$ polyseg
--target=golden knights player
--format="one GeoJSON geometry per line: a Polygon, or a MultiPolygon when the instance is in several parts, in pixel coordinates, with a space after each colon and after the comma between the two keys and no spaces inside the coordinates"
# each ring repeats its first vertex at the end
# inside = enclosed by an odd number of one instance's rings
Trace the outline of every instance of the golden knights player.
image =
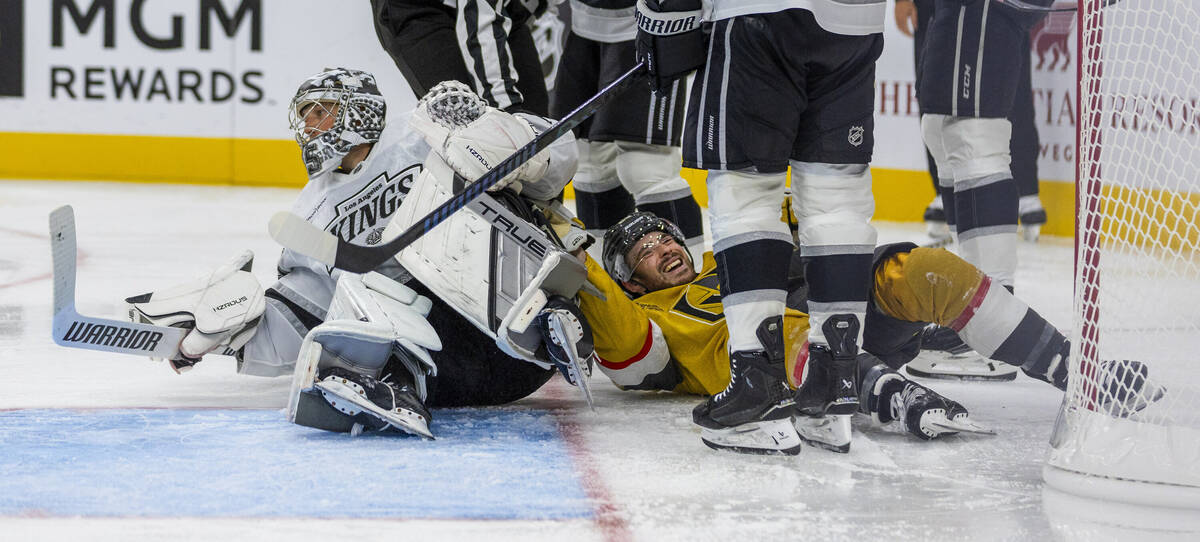
{"type": "MultiPolygon", "coordinates": [[[[228,265],[189,284],[130,298],[132,319],[191,328],[180,348],[181,358],[169,361],[176,372],[185,371],[210,352],[236,355],[239,373],[261,376],[294,374],[299,381],[304,368],[312,370],[320,403],[303,402],[298,415],[296,401],[314,397],[293,392],[290,410],[297,423],[336,431],[395,430],[431,437],[428,407],[509,403],[534,391],[550,378],[554,371],[507,354],[488,335],[475,328],[392,259],[368,275],[343,273],[286,248],[278,260],[279,280],[264,291],[248,270],[252,256],[248,251],[228,265]],[[245,308],[237,317],[215,321],[210,307],[232,302],[245,308]]],[[[432,163],[474,180],[480,173],[472,153],[481,152],[494,161],[504,158],[550,124],[548,120],[530,115],[513,115],[487,106],[463,84],[434,87],[415,112],[404,112],[385,124],[386,105],[371,73],[334,67],[306,79],[290,102],[289,117],[309,179],[290,210],[325,230],[358,244],[377,244],[413,186],[429,176],[432,163]],[[443,134],[435,148],[410,122],[442,103],[471,105],[474,121],[443,134]]],[[[523,195],[545,199],[556,195],[575,169],[575,147],[572,137],[564,137],[502,182],[520,184],[523,195]]]]}
{"type": "MultiPolygon", "coordinates": [[[[971,264],[943,249],[920,248],[908,243],[880,246],[875,252],[862,350],[856,360],[858,411],[879,422],[900,421],[912,433],[925,440],[961,431],[982,432],[969,418],[966,408],[895,372],[919,352],[921,329],[931,321],[958,331],[969,345],[993,359],[1019,366],[1028,375],[1065,390],[1070,342],[1047,321],[971,264]]],[[[711,252],[706,253],[698,274],[691,266],[678,229],[671,223],[647,213],[633,213],[608,231],[603,266],[588,258],[588,279],[607,299],[582,292],[579,305],[591,326],[600,369],[624,390],[648,389],[707,395],[724,393],[730,381],[729,335],[717,263],[711,252]]],[[[836,451],[849,451],[850,437],[840,423],[814,424],[800,409],[788,413],[796,431],[774,424],[761,424],[742,432],[710,436],[709,446],[753,453],[799,453],[801,440],[836,451]]],[[[826,375],[804,367],[812,362],[806,342],[812,339],[804,283],[793,281],[785,313],[770,323],[779,329],[780,341],[766,342],[775,357],[784,360],[790,389],[826,375]]],[[[1127,389],[1145,384],[1145,368],[1133,361],[1106,366],[1106,382],[1113,389],[1127,389]]],[[[1131,404],[1121,408],[1136,410],[1145,404],[1131,404]]]]}
{"type": "Polygon", "coordinates": [[[728,389],[698,406],[692,416],[706,442],[762,424],[789,428],[793,397],[786,385],[783,359],[774,355],[783,339],[778,320],[784,313],[788,262],[792,251],[791,235],[777,217],[789,168],[801,243],[808,257],[809,316],[813,323],[809,339],[809,370],[829,374],[802,390],[803,410],[819,424],[824,414],[844,416],[837,422],[848,427],[848,416],[858,409],[855,362],[869,296],[871,260],[877,234],[869,222],[874,209],[869,166],[873,150],[874,64],[882,50],[886,0],[647,0],[638,3],[637,55],[647,62],[660,93],[674,80],[699,67],[691,92],[683,142],[683,165],[708,170],[709,218],[728,334],[732,378],[728,389]]]}
{"type": "MultiPolygon", "coordinates": [[[[601,109],[575,130],[580,153],[578,172],[573,179],[577,215],[595,237],[601,238],[605,230],[635,209],[652,212],[677,224],[684,233],[688,247],[697,261],[703,251],[703,217],[689,185],[680,175],[681,163],[680,145],[687,85],[684,80],[676,80],[659,94],[644,86],[625,91],[619,99],[601,109]]],[[[633,14],[637,0],[570,0],[571,22],[551,101],[551,116],[562,118],[632,67],[635,62],[635,27],[633,14]]],[[[596,243],[591,251],[595,257],[601,254],[601,243],[596,243]]]]}

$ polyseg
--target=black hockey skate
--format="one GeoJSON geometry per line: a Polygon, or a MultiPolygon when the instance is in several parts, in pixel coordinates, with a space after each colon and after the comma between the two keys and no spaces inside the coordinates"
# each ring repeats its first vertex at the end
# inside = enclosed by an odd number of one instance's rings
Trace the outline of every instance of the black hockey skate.
{"type": "Polygon", "coordinates": [[[1016,379],[1017,369],[1010,365],[985,358],[968,346],[953,329],[935,324],[930,324],[921,331],[921,350],[917,357],[907,364],[906,370],[910,375],[929,378],[972,380],[1007,381],[1016,379]]]}
{"type": "Polygon", "coordinates": [[[429,426],[431,415],[420,399],[412,383],[395,384],[339,367],[332,367],[321,372],[315,387],[332,407],[355,420],[355,424],[350,433],[357,434],[363,427],[377,431],[394,430],[433,439],[429,426]]]}
{"type": "Polygon", "coordinates": [[[1029,242],[1036,242],[1040,235],[1040,231],[1042,227],[1047,221],[1047,214],[1037,194],[1027,196],[1022,196],[1019,201],[1019,220],[1022,238],[1029,242]]]}
{"type": "Polygon", "coordinates": [[[949,245],[953,240],[948,227],[946,215],[940,194],[928,205],[923,214],[923,219],[926,225],[926,232],[930,240],[921,244],[923,246],[933,248],[943,247],[949,245]]]}
{"type": "Polygon", "coordinates": [[[869,390],[864,388],[864,394],[871,394],[867,402],[869,412],[874,420],[880,423],[900,421],[907,431],[921,439],[928,440],[959,433],[994,435],[993,431],[983,428],[972,421],[966,408],[955,401],[949,399],[920,384],[907,379],[884,366],[880,365],[870,369],[867,379],[875,379],[869,390]]]}
{"type": "Polygon", "coordinates": [[[838,314],[829,317],[821,328],[830,346],[810,344],[809,349],[807,376],[795,396],[796,414],[811,417],[829,415],[850,415],[858,410],[857,361],[857,341],[859,326],[858,317],[848,314],[838,314]]]}
{"type": "Polygon", "coordinates": [[[761,454],[779,453],[791,455],[798,454],[802,446],[790,421],[793,403],[793,392],[787,383],[783,344],[783,321],[781,316],[764,320],[757,330],[759,341],[765,346],[764,350],[734,352],[730,354],[731,379],[727,388],[693,409],[693,421],[702,428],[701,435],[703,442],[711,448],[761,454]]]}

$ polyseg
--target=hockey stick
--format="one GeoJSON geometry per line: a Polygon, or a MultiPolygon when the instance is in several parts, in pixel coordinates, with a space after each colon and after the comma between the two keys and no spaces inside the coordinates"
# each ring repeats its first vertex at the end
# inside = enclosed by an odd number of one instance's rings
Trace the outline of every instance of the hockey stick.
{"type": "Polygon", "coordinates": [[[77,314],[75,306],[76,260],[77,252],[73,208],[68,205],[52,210],[49,219],[53,272],[53,313],[52,336],[54,341],[61,346],[96,350],[170,359],[178,357],[178,347],[188,330],[182,328],[168,327],[91,317],[77,314]]]}
{"type": "Polygon", "coordinates": [[[446,219],[449,215],[466,205],[562,136],[577,126],[632,85],[636,81],[641,80],[645,70],[645,62],[639,62],[635,66],[570,113],[472,183],[411,226],[398,236],[381,245],[369,246],[355,245],[317,227],[290,213],[284,212],[276,213],[271,219],[268,227],[271,236],[282,245],[339,269],[357,273],[365,273],[373,270],[446,219]]]}
{"type": "MultiPolygon", "coordinates": [[[[1025,0],[992,0],[994,1],[1020,11],[1027,12],[1054,13],[1055,12],[1068,12],[1077,11],[1079,7],[1078,2],[1068,5],[1057,5],[1043,6],[1029,3],[1025,0]]],[[[1108,7],[1122,0],[1102,0],[1101,8],[1108,7]]]]}

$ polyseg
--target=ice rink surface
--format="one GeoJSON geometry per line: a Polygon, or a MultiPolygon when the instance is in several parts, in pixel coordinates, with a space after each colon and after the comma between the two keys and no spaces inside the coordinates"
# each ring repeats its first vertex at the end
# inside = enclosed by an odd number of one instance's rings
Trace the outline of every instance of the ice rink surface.
{"type": "MultiPolygon", "coordinates": [[[[257,254],[255,273],[265,285],[273,282],[279,248],[265,233],[269,215],[289,208],[295,190],[136,184],[0,181],[0,513],[0,540],[535,540],[726,540],[885,541],[990,540],[1200,540],[1200,533],[1139,527],[1122,511],[1082,520],[1090,506],[1044,492],[1041,472],[1061,393],[1026,377],[1003,383],[924,381],[969,408],[974,420],[997,431],[997,437],[951,437],[923,443],[897,427],[877,427],[858,417],[852,451],[846,456],[808,447],[797,457],[764,457],[715,452],[702,445],[689,413],[700,398],[619,391],[598,371],[591,379],[597,411],[589,412],[579,392],[557,377],[535,395],[505,407],[434,411],[435,439],[331,434],[288,424],[283,414],[289,380],[236,376],[232,358],[212,357],[184,376],[162,364],[132,356],[58,347],[50,339],[52,273],[46,220],[51,210],[66,203],[75,206],[79,251],[77,309],[85,315],[120,318],[123,298],[182,282],[248,248],[257,254]]],[[[1062,330],[1070,326],[1072,252],[1069,239],[1021,243],[1017,293],[1062,330]]],[[[923,228],[915,224],[879,224],[882,242],[918,239],[923,228]]]]}

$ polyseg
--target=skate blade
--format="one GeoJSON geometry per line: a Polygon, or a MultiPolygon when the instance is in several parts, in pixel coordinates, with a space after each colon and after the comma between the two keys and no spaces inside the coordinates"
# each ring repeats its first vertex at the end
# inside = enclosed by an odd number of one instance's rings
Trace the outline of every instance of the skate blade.
{"type": "Polygon", "coordinates": [[[705,445],[716,450],[725,450],[748,454],[769,455],[798,455],[804,446],[790,420],[786,419],[753,422],[723,429],[701,427],[701,438],[705,445]]]}
{"type": "Polygon", "coordinates": [[[979,425],[969,420],[953,420],[942,417],[941,419],[930,423],[929,425],[934,428],[945,433],[963,433],[992,436],[997,435],[995,431],[979,425]]]}
{"type": "Polygon", "coordinates": [[[350,402],[361,411],[373,417],[402,432],[422,437],[434,441],[434,437],[428,426],[428,421],[422,416],[410,410],[401,408],[396,411],[387,411],[360,395],[353,389],[335,380],[318,382],[314,386],[331,402],[338,400],[350,402]]]}
{"type": "Polygon", "coordinates": [[[830,416],[815,418],[804,416],[796,416],[793,420],[793,425],[799,437],[805,444],[838,453],[849,453],[852,439],[851,431],[850,416],[830,416]]]}
{"type": "Polygon", "coordinates": [[[1015,366],[985,358],[972,351],[965,354],[952,354],[936,351],[923,351],[904,368],[910,375],[919,377],[954,380],[1009,381],[1016,379],[1018,370],[1015,366]]]}

